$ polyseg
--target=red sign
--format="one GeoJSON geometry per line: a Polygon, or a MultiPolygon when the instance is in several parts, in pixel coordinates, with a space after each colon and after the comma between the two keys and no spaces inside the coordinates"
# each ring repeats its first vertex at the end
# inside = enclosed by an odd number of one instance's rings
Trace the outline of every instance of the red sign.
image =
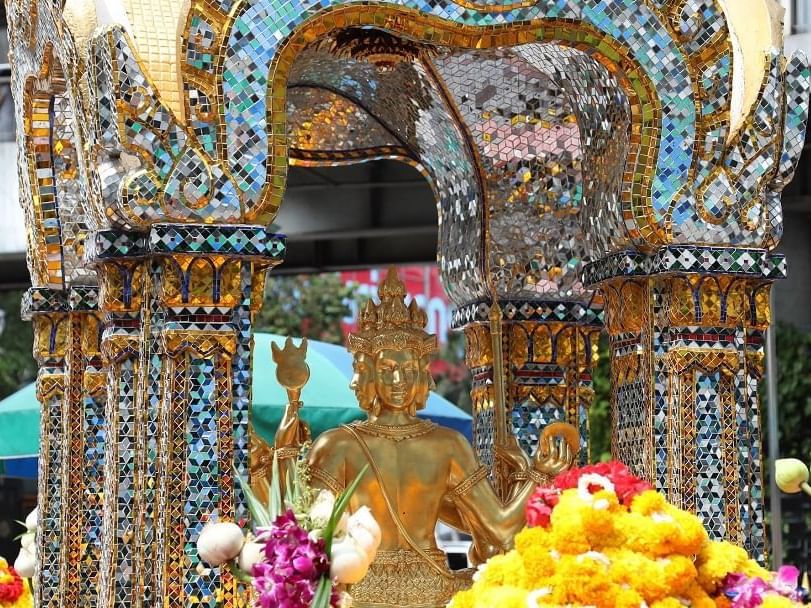
{"type": "MultiPolygon", "coordinates": [[[[418,304],[428,315],[427,331],[438,336],[440,342],[445,344],[450,327],[452,307],[440,282],[438,268],[434,265],[399,267],[398,272],[405,285],[408,296],[406,304],[414,297],[418,304]]],[[[344,319],[343,328],[345,333],[356,330],[359,307],[370,297],[377,298],[377,287],[384,277],[385,269],[374,269],[362,271],[341,272],[343,283],[356,283],[357,300],[348,304],[352,313],[344,319]]]]}

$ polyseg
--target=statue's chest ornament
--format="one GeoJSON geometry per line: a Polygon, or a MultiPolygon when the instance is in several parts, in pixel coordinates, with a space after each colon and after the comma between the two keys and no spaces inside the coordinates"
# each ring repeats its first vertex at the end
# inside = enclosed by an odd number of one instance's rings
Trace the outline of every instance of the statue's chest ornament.
{"type": "Polygon", "coordinates": [[[398,442],[403,440],[416,438],[427,434],[433,431],[437,425],[434,423],[426,420],[422,420],[417,422],[406,425],[388,425],[367,421],[352,423],[352,427],[365,434],[398,442]]]}

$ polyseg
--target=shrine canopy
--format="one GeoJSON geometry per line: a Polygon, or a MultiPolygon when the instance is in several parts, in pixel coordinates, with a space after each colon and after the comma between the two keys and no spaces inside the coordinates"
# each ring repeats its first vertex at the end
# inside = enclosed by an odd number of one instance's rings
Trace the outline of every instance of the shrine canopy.
{"type": "MultiPolygon", "coordinates": [[[[307,360],[312,377],[301,393],[304,406],[301,411],[302,418],[309,423],[314,437],[329,429],[365,416],[349,386],[352,375],[352,357],[343,347],[316,341],[309,341],[307,360]]],[[[0,460],[37,457],[39,451],[39,427],[40,409],[33,382],[0,402],[0,460]]],[[[285,336],[257,333],[255,337],[252,420],[259,435],[271,444],[288,398],[275,379],[276,366],[271,357],[270,342],[283,346],[285,336]]],[[[426,408],[419,412],[419,416],[457,430],[470,439],[472,421],[470,416],[450,402],[435,393],[431,393],[426,408]]]]}

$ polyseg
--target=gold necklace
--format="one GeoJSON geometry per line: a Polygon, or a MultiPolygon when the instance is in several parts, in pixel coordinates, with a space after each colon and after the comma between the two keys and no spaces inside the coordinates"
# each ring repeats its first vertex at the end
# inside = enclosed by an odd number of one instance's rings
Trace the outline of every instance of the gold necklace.
{"type": "Polygon", "coordinates": [[[422,420],[405,425],[391,425],[378,423],[366,420],[368,421],[358,421],[351,423],[354,428],[369,435],[392,440],[398,442],[405,439],[415,438],[430,433],[437,425],[429,420],[422,420]]]}

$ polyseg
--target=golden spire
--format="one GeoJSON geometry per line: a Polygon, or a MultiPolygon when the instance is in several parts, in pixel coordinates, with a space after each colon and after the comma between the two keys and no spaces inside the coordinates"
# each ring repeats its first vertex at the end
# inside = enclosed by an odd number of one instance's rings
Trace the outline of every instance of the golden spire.
{"type": "Polygon", "coordinates": [[[362,352],[373,356],[384,349],[413,349],[421,356],[437,352],[437,337],[424,331],[427,321],[427,314],[412,300],[409,306],[405,305],[406,290],[394,267],[390,267],[378,290],[380,302],[376,304],[370,299],[359,316],[359,331],[352,333],[348,336],[347,347],[350,352],[362,352]]]}

